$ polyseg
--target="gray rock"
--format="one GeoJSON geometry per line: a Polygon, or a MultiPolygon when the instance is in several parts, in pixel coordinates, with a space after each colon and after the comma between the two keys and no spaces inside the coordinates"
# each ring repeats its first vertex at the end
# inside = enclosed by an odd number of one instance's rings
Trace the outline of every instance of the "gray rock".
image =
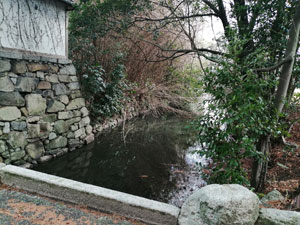
{"type": "Polygon", "coordinates": [[[283,201],[285,199],[283,195],[277,190],[274,190],[270,192],[261,199],[261,200],[263,203],[267,203],[269,201],[283,201]]]}
{"type": "Polygon", "coordinates": [[[41,134],[40,129],[40,125],[38,124],[27,124],[28,134],[28,138],[38,138],[41,136],[40,132],[41,134]]]}
{"type": "Polygon", "coordinates": [[[93,142],[95,138],[94,139],[94,134],[89,134],[91,135],[88,135],[85,139],[86,144],[89,144],[93,142]]]}
{"type": "Polygon", "coordinates": [[[58,75],[58,78],[60,82],[67,83],[72,82],[72,80],[71,80],[69,75],[58,75]]]}
{"type": "Polygon", "coordinates": [[[55,95],[67,95],[69,94],[69,90],[67,88],[64,84],[60,83],[61,84],[54,84],[53,87],[52,87],[55,93],[55,95]]]}
{"type": "Polygon", "coordinates": [[[80,121],[81,119],[81,117],[77,117],[75,118],[74,118],[67,120],[67,122],[70,126],[71,125],[80,121]]]}
{"type": "Polygon", "coordinates": [[[37,159],[41,157],[44,154],[45,150],[42,142],[40,141],[37,142],[28,144],[26,147],[26,150],[31,158],[33,159],[37,159]]]}
{"type": "Polygon", "coordinates": [[[54,130],[58,133],[60,134],[65,133],[68,131],[70,126],[66,121],[62,120],[59,120],[55,122],[54,125],[54,130]]]}
{"type": "Polygon", "coordinates": [[[79,129],[76,131],[74,133],[75,138],[78,138],[84,135],[85,135],[85,130],[86,129],[83,128],[79,129]]]}
{"type": "Polygon", "coordinates": [[[51,100],[53,101],[50,101],[47,108],[47,112],[50,113],[63,111],[65,109],[65,105],[62,103],[56,100],[51,100]]]}
{"type": "Polygon", "coordinates": [[[51,83],[46,81],[40,81],[38,84],[37,89],[42,90],[47,90],[51,89],[51,83]]]}
{"type": "Polygon", "coordinates": [[[55,74],[52,74],[45,77],[46,82],[47,81],[53,83],[59,83],[58,78],[59,77],[55,74]]]}
{"type": "Polygon", "coordinates": [[[16,90],[17,90],[21,92],[27,92],[29,93],[35,91],[38,83],[38,79],[27,77],[18,77],[17,80],[16,86],[16,90]]]}
{"type": "Polygon", "coordinates": [[[10,78],[7,76],[3,76],[5,77],[0,77],[0,91],[3,92],[10,92],[14,91],[14,85],[10,78]]]}
{"type": "Polygon", "coordinates": [[[41,79],[39,80],[44,80],[45,79],[44,72],[42,72],[38,71],[36,74],[37,78],[41,79]]]}
{"type": "Polygon", "coordinates": [[[43,115],[45,112],[47,106],[46,103],[46,99],[44,98],[39,94],[30,94],[25,96],[26,103],[26,107],[28,111],[29,115],[43,115]]]}
{"type": "Polygon", "coordinates": [[[64,136],[60,136],[55,139],[50,141],[49,144],[46,145],[46,149],[51,149],[62,148],[66,146],[67,146],[67,138],[63,137],[64,136]]]}
{"type": "Polygon", "coordinates": [[[189,197],[182,207],[179,218],[179,225],[217,225],[222,224],[249,225],[253,225],[258,218],[259,210],[259,200],[257,196],[246,188],[240,185],[235,184],[227,185],[212,184],[204,187],[197,191],[189,197]]]}
{"type": "Polygon", "coordinates": [[[85,117],[89,115],[89,112],[87,108],[85,107],[81,108],[80,112],[81,110],[82,117],[85,117]]]}
{"type": "Polygon", "coordinates": [[[0,105],[5,106],[23,106],[25,105],[25,101],[23,97],[21,96],[19,92],[0,92],[0,105]]]}
{"type": "Polygon", "coordinates": [[[9,61],[5,60],[0,60],[0,72],[6,72],[11,70],[11,65],[9,61]]]}
{"type": "Polygon", "coordinates": [[[69,111],[65,112],[59,112],[58,115],[58,119],[63,119],[61,120],[73,118],[73,112],[72,111],[69,111]]]}
{"type": "Polygon", "coordinates": [[[6,122],[4,126],[3,131],[4,134],[8,134],[10,131],[10,123],[8,122],[6,122]]]}
{"type": "Polygon", "coordinates": [[[276,209],[266,208],[262,208],[261,207],[260,212],[257,222],[256,221],[255,225],[300,225],[300,214],[299,212],[289,211],[280,210],[276,209]]]}
{"type": "Polygon", "coordinates": [[[12,131],[13,130],[20,131],[24,131],[26,128],[27,127],[26,122],[22,121],[20,122],[15,121],[11,122],[12,131]]]}
{"type": "Polygon", "coordinates": [[[76,70],[73,64],[69,65],[68,65],[60,69],[60,70],[59,74],[72,75],[76,75],[76,70]]]}
{"type": "Polygon", "coordinates": [[[78,82],[74,82],[67,84],[67,85],[70,90],[76,90],[80,89],[80,86],[78,82]]]}
{"type": "Polygon", "coordinates": [[[77,147],[81,145],[81,143],[79,139],[69,139],[69,146],[72,148],[77,147]]]}
{"type": "Polygon", "coordinates": [[[81,117],[81,112],[78,110],[73,110],[72,113],[73,111],[73,116],[76,117],[81,117]]]}
{"type": "Polygon", "coordinates": [[[58,95],[58,100],[65,104],[66,106],[69,102],[69,99],[67,95],[60,95],[59,97],[58,95]]]}
{"type": "Polygon", "coordinates": [[[6,151],[7,150],[7,146],[5,142],[2,140],[0,140],[0,154],[6,151]]]}
{"type": "Polygon", "coordinates": [[[80,91],[81,90],[72,90],[70,94],[71,99],[73,99],[81,97],[82,95],[80,91]]]}
{"type": "Polygon", "coordinates": [[[92,126],[88,125],[86,128],[86,132],[87,134],[91,134],[93,130],[92,126]]]}
{"type": "Polygon", "coordinates": [[[71,83],[72,82],[77,82],[78,81],[78,77],[76,76],[70,76],[71,83]]]}
{"type": "Polygon", "coordinates": [[[27,116],[26,122],[29,123],[34,123],[39,121],[40,119],[40,117],[38,116],[29,116],[28,118],[27,116]]]}
{"type": "Polygon", "coordinates": [[[25,61],[17,61],[19,62],[14,62],[12,68],[12,72],[18,74],[23,74],[27,72],[27,67],[25,61]]]}
{"type": "Polygon", "coordinates": [[[57,120],[57,115],[55,114],[45,114],[41,119],[41,121],[53,123],[54,122],[57,120]]]}
{"type": "Polygon", "coordinates": [[[26,154],[27,153],[23,150],[19,150],[21,151],[12,152],[10,158],[11,161],[15,161],[23,158],[26,154]]]}
{"type": "Polygon", "coordinates": [[[86,126],[90,124],[90,119],[88,116],[83,118],[82,119],[79,123],[79,127],[81,128],[86,126]]]}
{"type": "Polygon", "coordinates": [[[12,121],[17,119],[21,117],[21,113],[19,109],[17,107],[13,106],[9,106],[5,107],[1,107],[0,110],[0,120],[3,121],[12,121]]]}
{"type": "Polygon", "coordinates": [[[23,116],[24,115],[26,118],[28,116],[28,112],[26,108],[24,107],[23,106],[20,110],[23,116]]]}
{"type": "Polygon", "coordinates": [[[35,72],[40,71],[45,72],[49,71],[49,66],[45,64],[37,63],[31,63],[29,64],[28,65],[28,70],[31,72],[35,72]]]}
{"type": "Polygon", "coordinates": [[[13,131],[9,133],[8,138],[8,142],[11,147],[15,149],[19,148],[24,149],[27,143],[26,137],[24,132],[21,132],[13,131]]]}
{"type": "Polygon", "coordinates": [[[57,137],[56,133],[52,132],[51,134],[50,132],[48,139],[51,140],[55,139],[57,137]]]}
{"type": "Polygon", "coordinates": [[[67,107],[67,110],[72,110],[81,108],[85,106],[85,102],[84,98],[77,98],[72,100],[71,100],[67,107]]]}

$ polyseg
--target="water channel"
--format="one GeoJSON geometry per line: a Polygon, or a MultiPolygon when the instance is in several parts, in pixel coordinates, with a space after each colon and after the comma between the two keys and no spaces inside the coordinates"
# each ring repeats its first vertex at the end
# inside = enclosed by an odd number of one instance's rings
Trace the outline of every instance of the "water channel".
{"type": "Polygon", "coordinates": [[[205,164],[206,160],[192,153],[198,146],[194,144],[194,134],[185,129],[188,121],[176,118],[166,119],[134,119],[117,128],[105,132],[97,137],[95,142],[80,149],[40,165],[33,169],[43,172],[91,184],[168,203],[175,205],[180,207],[189,195],[194,191],[205,185],[205,183],[201,178],[201,173],[198,164],[205,164]]]}

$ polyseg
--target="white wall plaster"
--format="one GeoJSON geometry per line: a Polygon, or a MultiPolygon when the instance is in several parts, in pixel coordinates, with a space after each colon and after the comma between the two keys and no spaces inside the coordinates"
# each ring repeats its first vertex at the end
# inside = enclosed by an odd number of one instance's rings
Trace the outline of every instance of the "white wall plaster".
{"type": "Polygon", "coordinates": [[[53,55],[60,56],[66,56],[66,13],[64,4],[56,0],[0,0],[0,48],[8,48],[28,51],[53,55]]]}

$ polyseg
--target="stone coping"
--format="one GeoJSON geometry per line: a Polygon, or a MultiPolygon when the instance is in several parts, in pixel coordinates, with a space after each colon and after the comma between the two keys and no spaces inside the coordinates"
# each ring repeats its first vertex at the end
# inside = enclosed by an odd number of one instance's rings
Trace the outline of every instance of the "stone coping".
{"type": "Polygon", "coordinates": [[[180,210],[179,208],[171,205],[124,193],[100,187],[79,182],[27,169],[9,165],[7,166],[0,165],[0,177],[3,184],[16,187],[21,189],[57,199],[78,204],[83,204],[96,209],[111,213],[116,213],[120,215],[135,219],[154,225],[176,225],[180,210]]]}

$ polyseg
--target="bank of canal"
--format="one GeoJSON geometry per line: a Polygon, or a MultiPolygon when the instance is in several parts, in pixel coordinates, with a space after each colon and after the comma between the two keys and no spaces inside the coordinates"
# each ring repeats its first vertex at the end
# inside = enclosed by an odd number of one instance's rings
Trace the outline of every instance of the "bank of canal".
{"type": "Polygon", "coordinates": [[[168,203],[180,207],[189,195],[194,191],[205,185],[205,183],[201,178],[200,170],[197,164],[206,163],[205,159],[193,154],[193,150],[198,147],[194,144],[194,135],[185,129],[188,121],[176,118],[170,119],[135,119],[110,131],[105,132],[97,137],[93,143],[80,149],[48,162],[39,165],[35,170],[62,177],[119,191],[168,203]]]}

